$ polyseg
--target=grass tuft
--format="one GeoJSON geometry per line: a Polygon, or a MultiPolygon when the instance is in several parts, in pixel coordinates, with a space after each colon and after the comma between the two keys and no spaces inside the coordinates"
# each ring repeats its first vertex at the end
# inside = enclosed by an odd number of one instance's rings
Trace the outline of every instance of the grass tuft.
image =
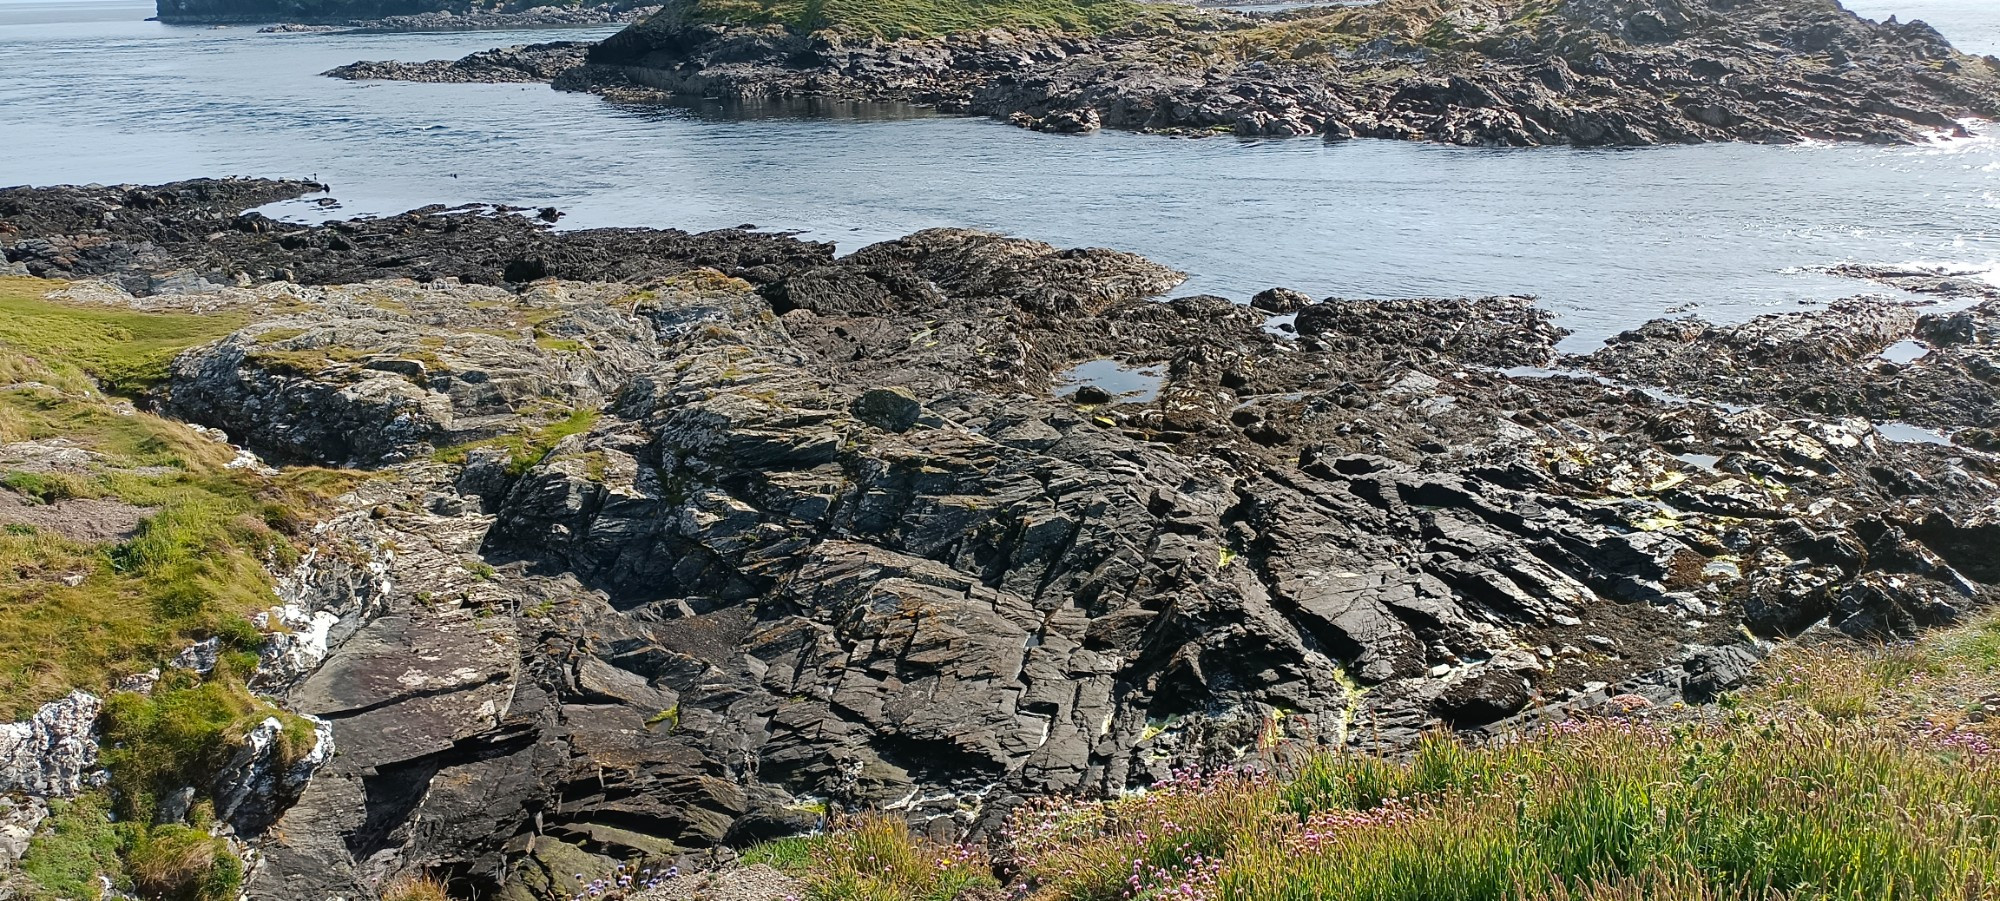
{"type": "Polygon", "coordinates": [[[135,842],[127,857],[133,885],[143,897],[157,901],[232,901],[238,897],[243,875],[242,861],[235,857],[226,841],[187,827],[169,825],[146,830],[135,842]]]}
{"type": "Polygon", "coordinates": [[[839,831],[810,841],[811,862],[807,865],[805,878],[813,897],[822,901],[953,901],[969,890],[999,887],[984,853],[973,846],[944,846],[912,835],[903,821],[885,816],[868,816],[839,831]]]}
{"type": "Polygon", "coordinates": [[[446,885],[441,881],[428,875],[402,877],[390,883],[383,891],[382,901],[451,901],[446,885]]]}
{"type": "Polygon", "coordinates": [[[480,448],[496,448],[506,451],[509,457],[508,470],[510,475],[519,476],[543,460],[563,439],[587,432],[595,426],[600,416],[600,411],[593,409],[576,409],[564,418],[529,431],[441,449],[433,457],[440,462],[464,464],[472,450],[480,448]]]}
{"type": "MultiPolygon", "coordinates": [[[[1881,901],[1906,898],[1994,899],[2000,882],[2000,726],[1982,712],[1999,701],[1992,676],[2000,659],[2000,617],[1903,647],[1795,649],[1768,664],[1763,684],[1716,710],[1663,713],[1655,718],[1577,721],[1477,747],[1445,733],[1428,737],[1404,760],[1336,753],[1308,757],[1281,775],[1259,772],[1181,774],[1138,795],[1110,800],[1040,799],[1014,811],[995,860],[1011,878],[1011,897],[1041,901],[1881,901]]],[[[907,834],[879,820],[756,853],[805,873],[814,898],[935,897],[897,881],[913,854],[907,834]],[[902,895],[860,892],[855,873],[899,884],[902,895]]]]}

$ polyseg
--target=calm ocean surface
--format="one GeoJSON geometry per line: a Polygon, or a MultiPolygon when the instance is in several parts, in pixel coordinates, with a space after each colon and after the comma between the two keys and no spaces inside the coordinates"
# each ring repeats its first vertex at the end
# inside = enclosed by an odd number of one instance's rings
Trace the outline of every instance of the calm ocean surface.
{"type": "MultiPolygon", "coordinates": [[[[492,202],[565,208],[564,226],[647,225],[700,229],[750,223],[838,242],[844,250],[932,225],[977,226],[1067,244],[1131,249],[1194,274],[1184,289],[1242,297],[1273,284],[1347,297],[1528,293],[1542,296],[1584,344],[1688,304],[1711,318],[1739,318],[1861,292],[1866,287],[1809,271],[1836,262],[1928,262],[1977,268],[2000,277],[2000,126],[1977,138],[1915,148],[1710,146],[1611,151],[1461,149],[1386,142],[1188,140],[1110,133],[1078,137],[1030,133],[997,123],[917,113],[829,116],[792,108],[750,115],[623,107],[538,86],[445,86],[339,82],[316,74],[356,59],[434,59],[507,44],[608,35],[612,29],[412,35],[257,35],[254,28],[171,27],[143,21],[152,8],[119,0],[0,0],[0,184],[150,182],[209,175],[314,176],[333,185],[343,215],[385,214],[428,203],[492,202]]],[[[1852,0],[1863,15],[1926,19],[1967,50],[2000,54],[2000,2],[1988,0],[1852,0]]]]}

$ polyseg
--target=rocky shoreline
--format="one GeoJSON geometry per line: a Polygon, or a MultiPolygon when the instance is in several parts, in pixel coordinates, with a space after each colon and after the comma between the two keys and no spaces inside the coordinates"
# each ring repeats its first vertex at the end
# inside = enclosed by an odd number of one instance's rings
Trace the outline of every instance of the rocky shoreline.
{"type": "Polygon", "coordinates": [[[892,808],[935,836],[982,836],[1027,796],[1112,793],[1165,778],[1174,767],[1244,764],[1271,728],[1295,745],[1395,752],[1436,727],[1490,735],[1618,705],[1710,702],[1780,642],[1832,635],[1907,637],[1996,600],[2000,457],[1991,450],[2000,300],[1945,314],[1878,297],[1731,326],[1669,319],[1637,327],[1595,354],[1561,357],[1562,328],[1529,298],[1318,300],[1277,288],[1246,300],[1169,296],[1180,274],[1134,255],[951,229],[925,231],[836,258],[832,246],[759,231],[551,230],[544,219],[473,207],[301,227],[243,211],[320,185],[234,180],[0,191],[0,246],[7,263],[110,307],[229,311],[243,327],[179,355],[147,407],[224,433],[274,467],[332,466],[368,474],[324,519],[287,582],[308,620],[324,614],[325,661],[268,689],[287,708],[328,722],[340,748],[268,829],[246,830],[253,898],[373,897],[392,878],[422,872],[481,896],[523,900],[574,893],[569,873],[606,874],[628,859],[692,863],[817,824],[829,811],[892,808]],[[1958,444],[1892,442],[1870,420],[1920,420],[1958,444]],[[1931,353],[1892,364],[1881,353],[1913,339],[1931,353]]]}
{"type": "Polygon", "coordinates": [[[159,0],[157,20],[171,25],[222,25],[276,23],[259,29],[260,33],[280,34],[343,31],[362,33],[402,33],[565,28],[627,24],[641,21],[660,10],[658,6],[639,5],[623,0],[592,5],[546,5],[488,9],[471,7],[416,9],[423,4],[375,4],[373,16],[355,15],[366,5],[320,6],[308,3],[271,6],[203,2],[199,0],[159,0]]]}
{"type": "MultiPolygon", "coordinates": [[[[585,65],[563,70],[552,81],[558,89],[593,92],[624,103],[683,97],[744,101],[796,97],[920,104],[1045,131],[1084,132],[1105,128],[1183,135],[1370,137],[1485,146],[1625,146],[1723,141],[1787,143],[1809,140],[1914,143],[1965,133],[1965,120],[2000,118],[2000,59],[1963,55],[1921,22],[1870,23],[1829,0],[1744,5],[1715,0],[1387,1],[1378,5],[1250,14],[1159,5],[1130,25],[1095,34],[999,28],[893,40],[850,29],[718,22],[695,0],[680,0],[595,47],[585,65]]],[[[366,69],[372,77],[430,79],[444,64],[366,69]]]]}
{"type": "Polygon", "coordinates": [[[339,67],[322,74],[327,77],[349,80],[391,80],[421,83],[545,83],[584,63],[592,44],[585,42],[553,42],[504,48],[475,53],[456,61],[405,62],[401,61],[363,61],[339,67]]]}

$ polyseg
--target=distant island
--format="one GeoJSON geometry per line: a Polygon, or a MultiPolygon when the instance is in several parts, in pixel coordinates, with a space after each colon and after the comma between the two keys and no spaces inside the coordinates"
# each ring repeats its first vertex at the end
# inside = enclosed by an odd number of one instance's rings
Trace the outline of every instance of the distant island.
{"type": "Polygon", "coordinates": [[[1311,6],[1279,13],[1249,14],[1125,0],[1026,0],[940,5],[864,0],[673,0],[645,20],[585,51],[573,45],[538,45],[477,54],[455,63],[360,63],[327,73],[337,77],[453,81],[552,81],[555,86],[633,103],[692,98],[744,101],[803,97],[916,103],[1059,133],[1111,128],[1184,135],[1369,137],[1497,146],[1626,146],[1723,141],[1789,143],[1810,140],[1911,143],[1965,133],[1964,120],[2000,116],[2000,59],[1962,54],[1924,23],[1871,22],[1828,0],[1784,0],[1755,4],[1687,0],[1392,0],[1365,6],[1311,6]]]}

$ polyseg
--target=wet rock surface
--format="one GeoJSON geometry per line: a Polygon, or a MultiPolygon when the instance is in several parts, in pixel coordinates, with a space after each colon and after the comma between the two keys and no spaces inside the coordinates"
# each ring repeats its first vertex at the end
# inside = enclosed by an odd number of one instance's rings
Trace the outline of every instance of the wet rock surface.
{"type": "MultiPolygon", "coordinates": [[[[1908,635],[1994,600],[2000,457],[1977,447],[1892,443],[1851,411],[1829,414],[1811,390],[1773,391],[1733,407],[1621,386],[1656,379],[1695,399],[1849,370],[1859,385],[1893,378],[1867,360],[1906,335],[1984,348],[2000,320],[1990,305],[1954,312],[1866,301],[1739,326],[1653,323],[1590,357],[1559,359],[1560,327],[1525,298],[1354,301],[1271,294],[1259,305],[1296,311],[1296,337],[1266,330],[1269,312],[1207,295],[1160,300],[1180,275],[1141,258],[955,229],[925,231],[835,259],[824,246],[753,233],[622,232],[597,244],[482,212],[243,232],[185,248],[168,237],[132,259],[252,273],[285,267],[323,282],[157,294],[128,302],[251,310],[251,326],[179,357],[156,404],[284,462],[364,467],[374,472],[315,533],[326,547],[283,584],[304,647],[271,690],[328,724],[339,748],[263,835],[249,893],[260,898],[363,897],[399,874],[429,871],[485,898],[560,896],[633,855],[670,863],[813,827],[828,809],[891,808],[939,835],[983,834],[1025,795],[1115,792],[1160,779],[1176,766],[1245,763],[1273,731],[1299,744],[1397,751],[1431,728],[1501,732],[1634,696],[1658,703],[1713,700],[1780,640],[1821,629],[1875,637],[1908,635]],[[1056,397],[1063,372],[1099,359],[1161,373],[1150,399],[1056,397]],[[454,240],[467,232],[528,245],[588,280],[504,279],[506,252],[454,240]],[[418,266],[285,238],[352,234],[421,259],[428,281],[391,278],[418,266]],[[1561,364],[1579,377],[1509,377],[1504,368],[1561,364]]],[[[16,224],[15,248],[51,236],[16,224]]],[[[98,220],[34,213],[60,229],[98,220]]],[[[160,271],[109,271],[154,286],[160,271]]]]}
{"type": "Polygon", "coordinates": [[[408,62],[392,61],[366,61],[339,67],[322,74],[346,80],[392,80],[428,83],[517,83],[548,82],[565,71],[583,64],[591,44],[584,42],[555,42],[504,48],[476,53],[455,61],[408,62]]]}
{"type": "Polygon", "coordinates": [[[1733,141],[1781,143],[1812,139],[1905,143],[1964,132],[1958,120],[2000,113],[2000,60],[1959,54],[1923,23],[1869,23],[1829,0],[1744,4],[1720,0],[1565,0],[1555,3],[1391,1],[1365,8],[1325,8],[1272,15],[1164,13],[1098,37],[1002,30],[892,41],[828,31],[803,34],[779,26],[727,27],[691,20],[674,6],[598,45],[586,66],[560,75],[556,86],[638,102],[673,95],[749,100],[796,96],[904,101],[1001,119],[1042,131],[1082,132],[1104,127],[1168,133],[1392,138],[1470,145],[1639,145],[1733,141]]]}
{"type": "Polygon", "coordinates": [[[469,283],[495,285],[549,278],[610,281],[659,277],[706,266],[762,282],[777,270],[832,258],[832,246],[735,229],[696,234],[673,230],[601,229],[555,232],[548,227],[560,213],[480,206],[428,207],[391,217],[337,221],[314,226],[288,223],[248,210],[327,191],[326,185],[297,181],[203,179],[154,187],[110,186],[0,189],[0,255],[36,276],[57,278],[108,277],[135,295],[282,281],[310,284],[346,283],[378,278],[455,279],[469,283]]]}
{"type": "Polygon", "coordinates": [[[1858,418],[1875,423],[1904,422],[1947,434],[1965,430],[1969,441],[1984,441],[2000,423],[2000,300],[1957,311],[1933,310],[1894,301],[1865,299],[1838,303],[1823,311],[1762,316],[1743,324],[1720,326],[1694,319],[1658,320],[1614,337],[1605,349],[1567,363],[1637,384],[1666,385],[1695,396],[1739,404],[1781,404],[1825,418],[1858,418]]]}

